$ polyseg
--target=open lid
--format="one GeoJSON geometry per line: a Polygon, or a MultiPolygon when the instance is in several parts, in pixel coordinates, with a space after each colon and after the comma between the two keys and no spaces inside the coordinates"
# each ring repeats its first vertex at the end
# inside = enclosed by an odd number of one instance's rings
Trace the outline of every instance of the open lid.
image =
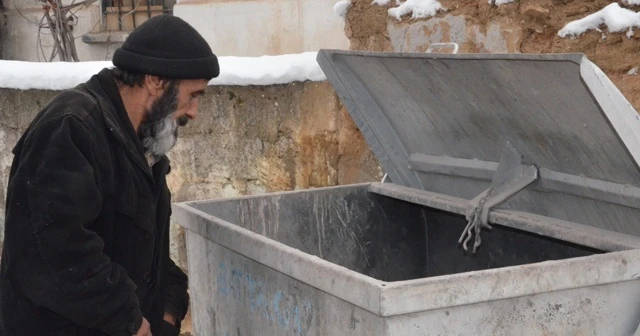
{"type": "Polygon", "coordinates": [[[318,62],[393,183],[471,200],[489,188],[507,147],[514,149],[522,156],[522,162],[537,168],[537,179],[497,207],[527,212],[632,235],[640,236],[640,121],[636,111],[604,73],[582,54],[460,54],[416,54],[363,52],[336,50],[321,50],[318,55],[318,62]]]}

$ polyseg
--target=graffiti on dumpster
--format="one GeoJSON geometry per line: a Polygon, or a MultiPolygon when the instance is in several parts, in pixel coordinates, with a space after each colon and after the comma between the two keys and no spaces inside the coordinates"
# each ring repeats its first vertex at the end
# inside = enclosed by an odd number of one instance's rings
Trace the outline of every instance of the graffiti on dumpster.
{"type": "Polygon", "coordinates": [[[267,284],[265,280],[250,273],[243,269],[234,267],[230,268],[224,263],[220,263],[218,267],[217,280],[217,292],[219,296],[229,298],[241,303],[248,304],[251,314],[258,314],[268,321],[285,330],[293,331],[297,335],[304,335],[303,331],[311,325],[314,315],[311,303],[281,290],[277,290],[267,284]]]}

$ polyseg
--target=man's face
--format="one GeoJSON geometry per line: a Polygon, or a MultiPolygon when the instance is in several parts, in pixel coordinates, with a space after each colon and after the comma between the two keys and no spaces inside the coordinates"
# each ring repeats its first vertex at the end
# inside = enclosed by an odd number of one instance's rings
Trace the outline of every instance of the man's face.
{"type": "Polygon", "coordinates": [[[207,80],[183,80],[168,82],[162,95],[157,98],[147,110],[144,118],[138,129],[138,134],[147,153],[160,156],[166,154],[176,144],[178,133],[178,127],[186,125],[190,119],[194,119],[197,114],[199,99],[206,89],[207,84],[207,80]]]}

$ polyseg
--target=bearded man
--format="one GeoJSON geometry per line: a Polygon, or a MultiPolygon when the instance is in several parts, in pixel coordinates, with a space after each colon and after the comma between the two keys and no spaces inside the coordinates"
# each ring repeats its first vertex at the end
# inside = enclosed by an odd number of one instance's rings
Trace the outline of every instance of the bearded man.
{"type": "Polygon", "coordinates": [[[174,16],[164,15],[150,19],[132,33],[113,56],[115,68],[103,70],[84,83],[55,97],[35,118],[13,150],[14,158],[10,173],[6,204],[5,240],[0,272],[0,334],[8,336],[53,335],[95,336],[106,335],[177,335],[188,307],[187,277],[169,257],[170,193],[165,180],[170,168],[166,153],[175,145],[178,128],[197,116],[198,98],[205,92],[208,82],[219,74],[218,60],[205,40],[189,24],[174,16]]]}

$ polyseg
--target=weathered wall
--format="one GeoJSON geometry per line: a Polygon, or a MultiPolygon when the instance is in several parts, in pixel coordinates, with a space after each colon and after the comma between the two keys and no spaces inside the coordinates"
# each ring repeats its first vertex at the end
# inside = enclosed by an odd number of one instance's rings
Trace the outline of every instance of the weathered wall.
{"type": "Polygon", "coordinates": [[[299,53],[309,51],[316,51],[323,48],[349,49],[349,41],[343,33],[344,25],[343,19],[333,13],[333,6],[336,0],[181,0],[174,7],[174,13],[194,26],[209,43],[214,51],[223,56],[255,56],[299,53]]]}
{"type": "MultiPolygon", "coordinates": [[[[414,19],[409,15],[399,20],[386,14],[388,9],[397,5],[391,0],[387,6],[374,5],[371,0],[352,0],[352,5],[346,15],[345,34],[350,38],[352,50],[423,52],[434,42],[455,42],[459,44],[459,53],[555,53],[582,52],[606,73],[636,108],[640,109],[640,76],[628,74],[629,70],[640,66],[640,34],[636,33],[628,37],[626,31],[619,33],[610,33],[603,27],[602,32],[590,31],[576,39],[559,37],[557,32],[568,23],[600,10],[613,2],[609,0],[518,0],[512,3],[498,6],[489,5],[488,0],[439,0],[445,10],[430,18],[414,19]]],[[[625,1],[618,1],[621,6],[639,12],[640,6],[627,6],[625,1]]]]}

